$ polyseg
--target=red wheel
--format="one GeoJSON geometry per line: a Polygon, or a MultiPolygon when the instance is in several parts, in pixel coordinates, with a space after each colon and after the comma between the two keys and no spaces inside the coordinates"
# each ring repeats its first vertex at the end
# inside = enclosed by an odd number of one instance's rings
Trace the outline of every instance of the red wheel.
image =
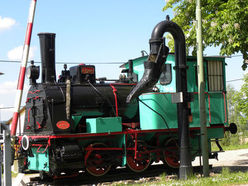
{"type": "Polygon", "coordinates": [[[179,160],[179,147],[176,139],[172,138],[168,139],[170,140],[166,140],[165,145],[165,150],[163,151],[164,161],[164,165],[165,163],[168,167],[176,169],[179,168],[180,165],[179,160]]]}
{"type": "MultiPolygon", "coordinates": [[[[88,173],[94,176],[102,176],[106,174],[111,168],[111,165],[108,165],[108,162],[107,164],[106,159],[109,159],[108,154],[106,154],[106,152],[102,150],[88,150],[85,156],[85,163],[86,169],[88,173]]],[[[93,148],[102,148],[106,147],[106,145],[101,143],[96,143],[88,146],[88,147],[93,148]]]]}
{"type": "Polygon", "coordinates": [[[137,147],[136,160],[135,157],[135,151],[133,150],[128,150],[127,153],[127,165],[132,171],[137,172],[141,172],[147,169],[149,166],[151,162],[151,157],[150,153],[147,149],[145,145],[146,144],[142,142],[138,142],[137,147]]]}

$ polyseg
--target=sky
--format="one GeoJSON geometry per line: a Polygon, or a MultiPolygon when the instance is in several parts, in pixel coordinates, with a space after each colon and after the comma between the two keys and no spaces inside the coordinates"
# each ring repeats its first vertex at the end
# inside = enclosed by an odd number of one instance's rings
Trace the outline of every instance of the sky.
{"type": "MultiPolygon", "coordinates": [[[[141,56],[141,50],[149,51],[149,41],[151,33],[156,24],[165,19],[167,13],[171,18],[174,16],[172,9],[165,12],[161,11],[166,2],[165,0],[100,0],[37,0],[36,12],[35,16],[30,49],[29,60],[40,61],[40,54],[38,33],[43,32],[49,32],[56,33],[56,61],[66,63],[76,62],[79,63],[113,63],[111,64],[101,64],[96,65],[96,77],[118,78],[120,71],[119,66],[130,59],[141,56]]],[[[4,73],[0,78],[0,120],[7,120],[13,115],[13,109],[2,109],[14,106],[16,89],[19,72],[21,64],[13,61],[20,61],[24,42],[30,3],[32,0],[5,0],[0,2],[0,72],[4,73]],[[2,62],[5,60],[9,62],[2,62]]],[[[227,80],[239,79],[243,77],[244,71],[241,70],[242,61],[241,57],[226,58],[227,66],[227,80]]],[[[219,54],[219,48],[209,48],[203,53],[208,56],[219,54]]],[[[237,90],[241,87],[243,81],[234,81],[229,83],[237,90]]],[[[28,79],[26,79],[22,101],[23,106],[28,86],[28,79]]],[[[63,68],[63,64],[56,64],[57,76],[63,68]]],[[[69,67],[74,65],[68,65],[69,67]]]]}

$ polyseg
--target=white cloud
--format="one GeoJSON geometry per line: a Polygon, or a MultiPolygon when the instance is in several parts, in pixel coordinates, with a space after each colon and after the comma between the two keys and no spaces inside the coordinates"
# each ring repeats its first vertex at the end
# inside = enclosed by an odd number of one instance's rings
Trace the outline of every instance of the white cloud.
{"type": "MultiPolygon", "coordinates": [[[[0,83],[0,95],[4,95],[7,96],[11,94],[11,95],[14,94],[15,96],[17,85],[17,81],[6,81],[2,83],[0,83]]],[[[25,97],[29,88],[29,85],[25,83],[23,93],[24,97],[25,97]]],[[[1,97],[4,98],[4,96],[0,96],[0,101],[1,99],[1,97]]]]}
{"type": "Polygon", "coordinates": [[[9,107],[13,107],[14,103],[15,95],[16,91],[17,81],[5,81],[7,82],[0,83],[0,103],[1,101],[0,108],[0,121],[7,120],[12,117],[13,113],[13,108],[9,108],[9,107]]]}
{"type": "MultiPolygon", "coordinates": [[[[17,81],[5,81],[7,82],[0,83],[0,121],[3,120],[7,120],[12,117],[14,110],[15,101],[16,93],[17,81]]],[[[29,85],[25,84],[24,87],[23,93],[21,106],[25,105],[26,98],[29,87],[29,85]]]]}
{"type": "Polygon", "coordinates": [[[6,93],[6,96],[9,94],[15,93],[17,85],[17,81],[7,81],[0,84],[0,95],[5,95],[6,93]]]}
{"type": "Polygon", "coordinates": [[[13,112],[13,108],[5,108],[7,107],[3,104],[0,104],[0,121],[5,121],[9,120],[12,116],[14,111],[13,112]]]}
{"type": "MultiPolygon", "coordinates": [[[[19,46],[15,48],[13,48],[13,49],[9,51],[7,55],[8,55],[8,59],[11,60],[20,60],[22,59],[23,47],[24,46],[19,46]]],[[[29,54],[29,59],[33,58],[34,57],[34,53],[36,48],[34,47],[30,47],[29,54]]]]}
{"type": "Polygon", "coordinates": [[[0,15],[0,31],[1,31],[11,28],[14,24],[15,26],[16,21],[14,19],[7,17],[1,17],[0,15]]]}

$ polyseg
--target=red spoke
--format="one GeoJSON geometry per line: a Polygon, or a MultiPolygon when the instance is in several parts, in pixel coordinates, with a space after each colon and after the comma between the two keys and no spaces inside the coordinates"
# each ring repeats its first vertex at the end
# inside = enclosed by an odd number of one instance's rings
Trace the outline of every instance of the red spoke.
{"type": "MultiPolygon", "coordinates": [[[[111,165],[105,165],[104,155],[101,153],[104,153],[104,151],[89,150],[86,154],[85,158],[86,169],[88,172],[90,174],[94,176],[102,176],[106,174],[111,168],[111,165]]],[[[107,147],[104,144],[100,143],[94,143],[96,144],[92,144],[89,146],[90,148],[95,147],[107,147]]]]}
{"type": "Polygon", "coordinates": [[[141,172],[147,169],[149,166],[151,162],[151,157],[150,152],[146,151],[145,144],[141,142],[140,141],[138,145],[140,150],[136,152],[136,160],[135,158],[135,154],[133,150],[128,150],[127,153],[127,165],[132,171],[137,172],[141,172]]]}

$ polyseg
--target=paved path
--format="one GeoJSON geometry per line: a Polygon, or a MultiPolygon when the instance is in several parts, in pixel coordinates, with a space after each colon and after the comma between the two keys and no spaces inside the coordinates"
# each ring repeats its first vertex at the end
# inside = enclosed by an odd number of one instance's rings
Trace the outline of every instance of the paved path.
{"type": "MultiPolygon", "coordinates": [[[[233,171],[248,171],[248,149],[242,149],[240,150],[233,150],[220,153],[219,152],[218,159],[220,160],[210,159],[209,161],[209,165],[210,163],[213,167],[213,171],[217,171],[218,172],[221,167],[228,167],[233,171]]],[[[192,163],[194,167],[199,165],[199,158],[195,158],[197,159],[192,163]]]]}

